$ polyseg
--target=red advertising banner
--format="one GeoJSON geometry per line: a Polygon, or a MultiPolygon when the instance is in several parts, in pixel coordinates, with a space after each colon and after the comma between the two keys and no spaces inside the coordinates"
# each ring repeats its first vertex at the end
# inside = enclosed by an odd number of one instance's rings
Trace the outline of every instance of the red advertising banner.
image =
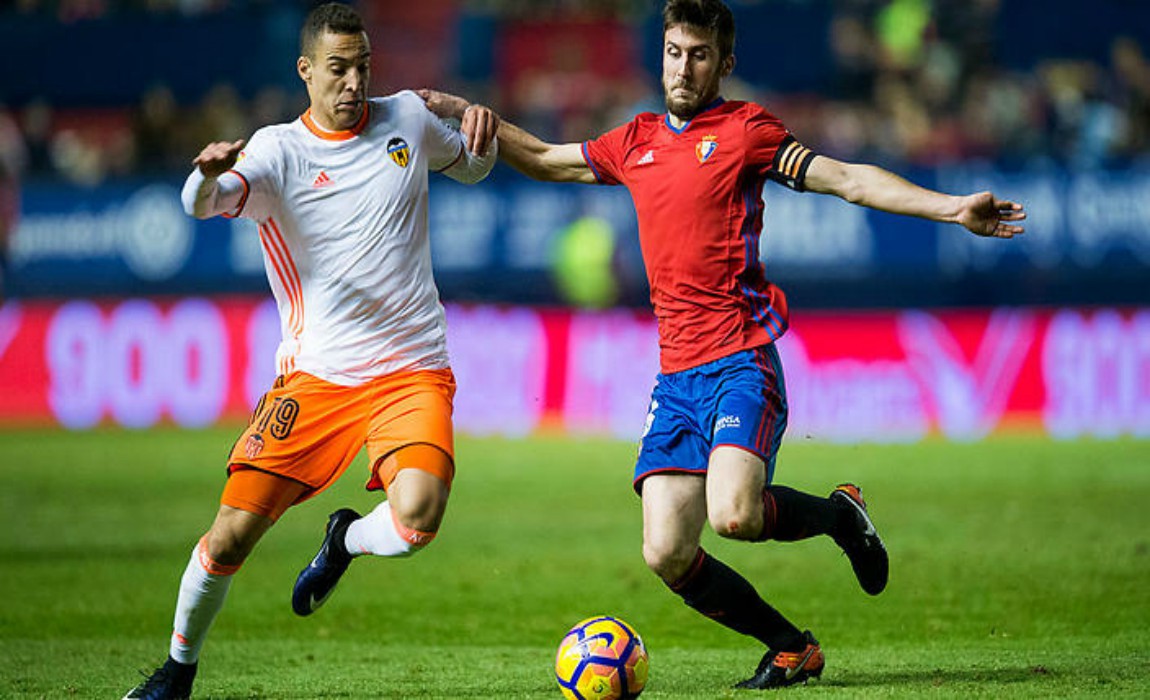
{"type": "MultiPolygon", "coordinates": [[[[828,441],[914,442],[932,434],[967,441],[1012,428],[1045,432],[1057,438],[1150,436],[1150,309],[1000,309],[953,311],[899,311],[796,314],[791,331],[779,342],[791,408],[789,436],[828,441]]],[[[0,425],[57,424],[80,430],[106,423],[141,429],[162,423],[193,427],[244,419],[271,381],[280,323],[271,300],[248,297],[9,303],[0,308],[0,425]]],[[[448,306],[449,345],[458,382],[456,420],[461,433],[520,436],[546,429],[635,439],[640,433],[658,364],[654,322],[649,313],[626,310],[599,312],[488,306],[448,306]]]]}

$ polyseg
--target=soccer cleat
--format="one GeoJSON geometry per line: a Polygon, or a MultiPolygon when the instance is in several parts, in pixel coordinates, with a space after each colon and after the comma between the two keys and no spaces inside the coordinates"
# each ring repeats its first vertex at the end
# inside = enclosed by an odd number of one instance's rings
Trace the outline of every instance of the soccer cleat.
{"type": "Polygon", "coordinates": [[[197,664],[182,664],[169,657],[163,665],[155,670],[145,681],[128,692],[121,700],[185,700],[191,697],[191,691],[197,668],[197,664]]]}
{"type": "Polygon", "coordinates": [[[860,586],[870,595],[877,595],[885,589],[889,575],[889,563],[887,551],[867,511],[866,504],[858,487],[852,484],[840,484],[829,496],[845,510],[844,517],[832,537],[848,557],[860,586]]]}
{"type": "Polygon", "coordinates": [[[350,563],[352,558],[344,543],[344,538],[349,525],[361,516],[352,509],[342,509],[330,514],[325,537],[319,551],[310,563],[301,571],[293,588],[292,605],[294,611],[297,615],[306,616],[311,614],[325,603],[332,593],[350,563]]]}
{"type": "Polygon", "coordinates": [[[825,663],[825,658],[817,641],[809,631],[803,631],[803,638],[806,644],[802,651],[796,652],[768,651],[761,660],[753,676],[737,684],[734,688],[743,689],[764,689],[779,688],[805,682],[810,678],[821,676],[825,663]]]}

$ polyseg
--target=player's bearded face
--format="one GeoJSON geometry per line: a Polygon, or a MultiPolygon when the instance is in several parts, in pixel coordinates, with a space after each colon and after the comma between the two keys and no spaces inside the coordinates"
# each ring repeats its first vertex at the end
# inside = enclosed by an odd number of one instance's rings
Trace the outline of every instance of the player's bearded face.
{"type": "Polygon", "coordinates": [[[722,79],[729,74],[734,64],[734,56],[721,58],[713,33],[699,30],[685,25],[675,25],[666,31],[663,60],[663,85],[665,92],[665,101],[668,112],[678,118],[688,120],[713,101],[719,94],[722,79]]]}
{"type": "Polygon", "coordinates": [[[366,92],[370,77],[370,48],[366,34],[340,34],[325,32],[318,38],[313,52],[314,56],[300,58],[298,67],[300,75],[307,85],[312,116],[321,127],[335,131],[352,129],[359,121],[366,106],[366,92]]]}

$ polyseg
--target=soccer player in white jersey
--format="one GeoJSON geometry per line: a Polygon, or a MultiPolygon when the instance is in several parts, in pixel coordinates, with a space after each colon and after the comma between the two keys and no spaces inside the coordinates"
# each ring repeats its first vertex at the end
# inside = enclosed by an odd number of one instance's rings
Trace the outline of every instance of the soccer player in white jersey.
{"type": "Polygon", "coordinates": [[[331,514],[320,551],[298,576],[291,601],[295,613],[308,616],[327,599],[353,557],[366,554],[401,558],[418,552],[434,538],[445,510],[454,473],[452,407],[455,385],[446,350],[444,314],[432,276],[428,234],[428,171],[438,171],[467,184],[484,179],[496,160],[494,136],[499,120],[487,107],[471,106],[456,132],[437,119],[414,92],[368,99],[370,47],[361,18],[348,6],[332,3],[314,9],[304,23],[297,69],[308,90],[311,108],[296,121],[259,129],[245,149],[243,142],[208,144],[196,158],[183,192],[184,209],[198,218],[243,216],[257,221],[269,281],[279,310],[283,338],[276,355],[277,378],[232,449],[217,519],[195,547],[180,583],[168,660],[125,698],[190,698],[198,657],[210,626],[222,607],[233,576],[260,538],[290,506],[316,495],[337,480],[365,444],[369,455],[368,489],[385,489],[388,499],[364,517],[346,508],[331,514]]]}

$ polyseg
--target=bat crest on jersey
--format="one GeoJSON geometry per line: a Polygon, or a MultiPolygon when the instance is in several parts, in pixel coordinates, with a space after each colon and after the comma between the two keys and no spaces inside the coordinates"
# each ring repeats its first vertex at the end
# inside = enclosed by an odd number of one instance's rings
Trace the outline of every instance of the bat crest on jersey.
{"type": "Polygon", "coordinates": [[[387,150],[390,157],[399,167],[406,168],[410,160],[410,149],[406,141],[398,137],[393,137],[388,141],[387,150]]]}
{"type": "Polygon", "coordinates": [[[701,164],[706,162],[714,153],[717,149],[717,136],[713,135],[705,135],[702,139],[696,146],[696,155],[698,160],[701,164]]]}
{"type": "Polygon", "coordinates": [[[248,437],[245,443],[244,451],[246,456],[250,459],[256,458],[262,451],[265,445],[265,443],[261,435],[257,434],[253,434],[248,437]]]}

